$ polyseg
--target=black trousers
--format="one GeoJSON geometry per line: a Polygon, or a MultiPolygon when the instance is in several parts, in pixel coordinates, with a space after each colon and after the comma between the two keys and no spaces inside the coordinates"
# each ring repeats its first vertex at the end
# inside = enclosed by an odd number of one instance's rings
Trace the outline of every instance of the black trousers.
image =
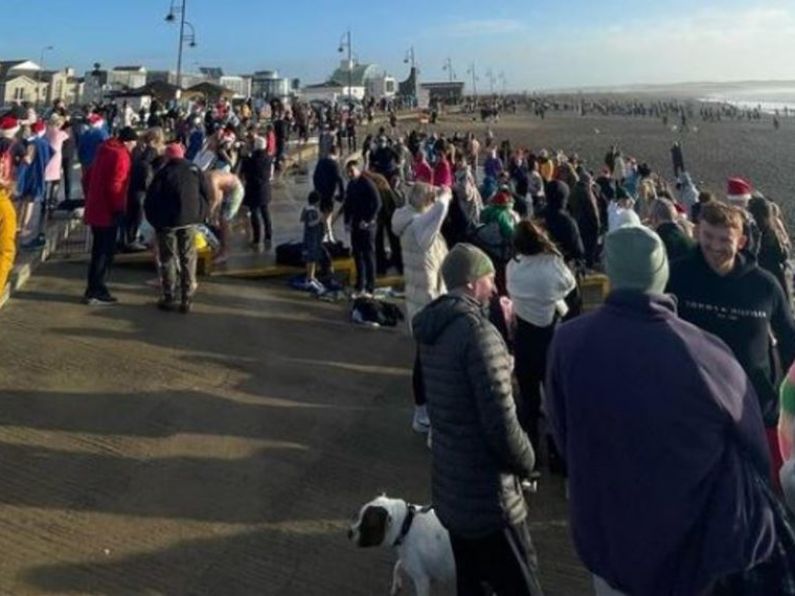
{"type": "Polygon", "coordinates": [[[483,583],[491,588],[496,596],[540,596],[542,592],[537,576],[537,557],[526,522],[513,526],[509,526],[484,538],[474,539],[463,538],[450,531],[450,539],[456,565],[457,589],[458,596],[484,596],[483,583]]]}
{"type": "Polygon", "coordinates": [[[272,237],[272,223],[268,204],[263,203],[259,206],[251,207],[249,211],[251,227],[252,227],[252,238],[254,243],[260,243],[264,241],[270,241],[272,237]]]}
{"type": "Polygon", "coordinates": [[[72,159],[64,157],[62,159],[62,178],[64,189],[64,200],[71,200],[71,193],[72,159]]]}
{"type": "Polygon", "coordinates": [[[86,298],[108,296],[109,292],[106,285],[106,281],[111,269],[116,248],[117,226],[101,227],[91,226],[93,239],[90,262],[88,271],[87,288],[85,294],[86,298]]]}
{"type": "Polygon", "coordinates": [[[420,406],[425,405],[427,400],[426,398],[424,381],[421,364],[419,346],[417,346],[412,375],[412,383],[415,405],[420,406]]]}
{"type": "Polygon", "coordinates": [[[515,372],[519,388],[519,398],[517,406],[519,423],[528,435],[536,454],[539,454],[539,421],[541,413],[541,388],[544,382],[547,363],[547,353],[553,337],[556,323],[546,327],[538,327],[518,317],[514,344],[515,372]]]}
{"type": "Polygon", "coordinates": [[[125,245],[131,244],[137,241],[138,233],[144,216],[143,204],[146,196],[144,192],[135,192],[133,195],[128,197],[127,208],[125,216],[125,227],[123,240],[125,245]]]}
{"type": "Polygon", "coordinates": [[[364,290],[370,293],[374,292],[375,284],[375,230],[371,228],[363,230],[354,228],[351,232],[351,245],[356,268],[356,280],[355,287],[356,291],[360,292],[364,290]]]}

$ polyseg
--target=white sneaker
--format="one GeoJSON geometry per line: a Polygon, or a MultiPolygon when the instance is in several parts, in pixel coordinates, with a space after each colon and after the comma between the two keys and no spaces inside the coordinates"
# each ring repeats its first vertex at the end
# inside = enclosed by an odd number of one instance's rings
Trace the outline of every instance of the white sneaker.
{"type": "Polygon", "coordinates": [[[412,423],[412,428],[415,432],[422,433],[428,433],[430,429],[430,421],[427,412],[427,407],[423,405],[421,406],[415,406],[412,423]]]}

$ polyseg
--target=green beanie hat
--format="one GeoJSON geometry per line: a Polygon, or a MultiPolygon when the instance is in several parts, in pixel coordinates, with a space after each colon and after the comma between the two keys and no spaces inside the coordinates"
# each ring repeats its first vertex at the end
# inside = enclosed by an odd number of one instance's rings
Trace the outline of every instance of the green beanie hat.
{"type": "Polygon", "coordinates": [[[466,243],[457,243],[445,258],[441,267],[441,274],[445,284],[448,289],[460,288],[485,276],[495,272],[493,263],[486,253],[473,245],[466,243]]]}
{"type": "Polygon", "coordinates": [[[795,416],[795,364],[793,364],[787,374],[780,387],[780,397],[781,411],[792,416],[795,416]]]}
{"type": "Polygon", "coordinates": [[[668,260],[664,244],[655,232],[644,226],[623,226],[607,234],[605,238],[605,258],[606,270],[612,289],[629,289],[652,293],[663,293],[669,278],[668,260]]]}

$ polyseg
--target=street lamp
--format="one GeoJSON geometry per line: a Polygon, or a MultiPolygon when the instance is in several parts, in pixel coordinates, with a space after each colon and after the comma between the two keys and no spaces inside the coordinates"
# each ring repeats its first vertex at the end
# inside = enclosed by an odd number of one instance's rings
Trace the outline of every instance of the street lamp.
{"type": "Polygon", "coordinates": [[[349,28],[341,38],[338,48],[338,53],[343,53],[347,47],[348,90],[349,104],[353,94],[352,91],[352,71],[353,67],[352,56],[352,49],[351,32],[349,28]]]}
{"type": "Polygon", "coordinates": [[[180,25],[177,62],[176,79],[176,86],[181,89],[182,72],[182,54],[184,45],[187,41],[190,47],[196,47],[195,34],[195,28],[185,19],[186,13],[186,0],[172,0],[169,11],[165,18],[165,21],[171,23],[176,21],[177,15],[180,17],[180,25]],[[186,36],[185,31],[186,24],[192,32],[186,36]]]}
{"type": "Polygon", "coordinates": [[[39,69],[37,72],[36,99],[37,108],[40,104],[41,84],[41,74],[44,69],[44,55],[46,51],[50,51],[54,50],[54,46],[49,45],[42,48],[40,55],[39,69]]]}
{"type": "Polygon", "coordinates": [[[415,67],[415,55],[414,48],[412,45],[409,50],[408,50],[404,59],[404,64],[411,64],[412,71],[415,67]]]}
{"type": "Polygon", "coordinates": [[[453,69],[452,60],[448,57],[445,62],[442,68],[443,70],[448,72],[449,82],[453,82],[456,76],[455,72],[453,69]]]}
{"type": "Polygon", "coordinates": [[[491,68],[490,67],[487,71],[486,76],[489,81],[490,85],[490,94],[494,96],[494,85],[496,78],[491,68]]]}
{"type": "Polygon", "coordinates": [[[476,72],[476,67],[474,61],[466,72],[472,76],[473,94],[476,100],[477,96],[477,88],[476,83],[478,79],[476,72]]]}

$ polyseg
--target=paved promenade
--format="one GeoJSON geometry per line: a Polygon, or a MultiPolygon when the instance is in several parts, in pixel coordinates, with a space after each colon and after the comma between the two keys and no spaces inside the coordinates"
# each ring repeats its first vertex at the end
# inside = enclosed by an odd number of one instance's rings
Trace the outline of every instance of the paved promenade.
{"type": "MultiPolygon", "coordinates": [[[[85,264],[52,261],[39,268],[31,281],[0,312],[0,553],[0,593],[349,595],[371,596],[388,593],[393,553],[386,549],[358,550],[348,542],[344,530],[358,507],[381,491],[422,504],[429,500],[429,453],[422,438],[410,431],[412,344],[403,330],[358,329],[347,322],[344,305],[317,301],[285,288],[284,282],[202,278],[194,312],[187,316],[157,311],[151,270],[116,268],[110,286],[121,302],[117,307],[89,308],[78,303],[84,287],[85,264]]],[[[570,547],[562,483],[548,478],[532,501],[531,529],[539,554],[546,594],[577,595],[589,593],[589,582],[570,547]]],[[[274,213],[294,213],[289,192],[275,194],[274,213]]]]}

